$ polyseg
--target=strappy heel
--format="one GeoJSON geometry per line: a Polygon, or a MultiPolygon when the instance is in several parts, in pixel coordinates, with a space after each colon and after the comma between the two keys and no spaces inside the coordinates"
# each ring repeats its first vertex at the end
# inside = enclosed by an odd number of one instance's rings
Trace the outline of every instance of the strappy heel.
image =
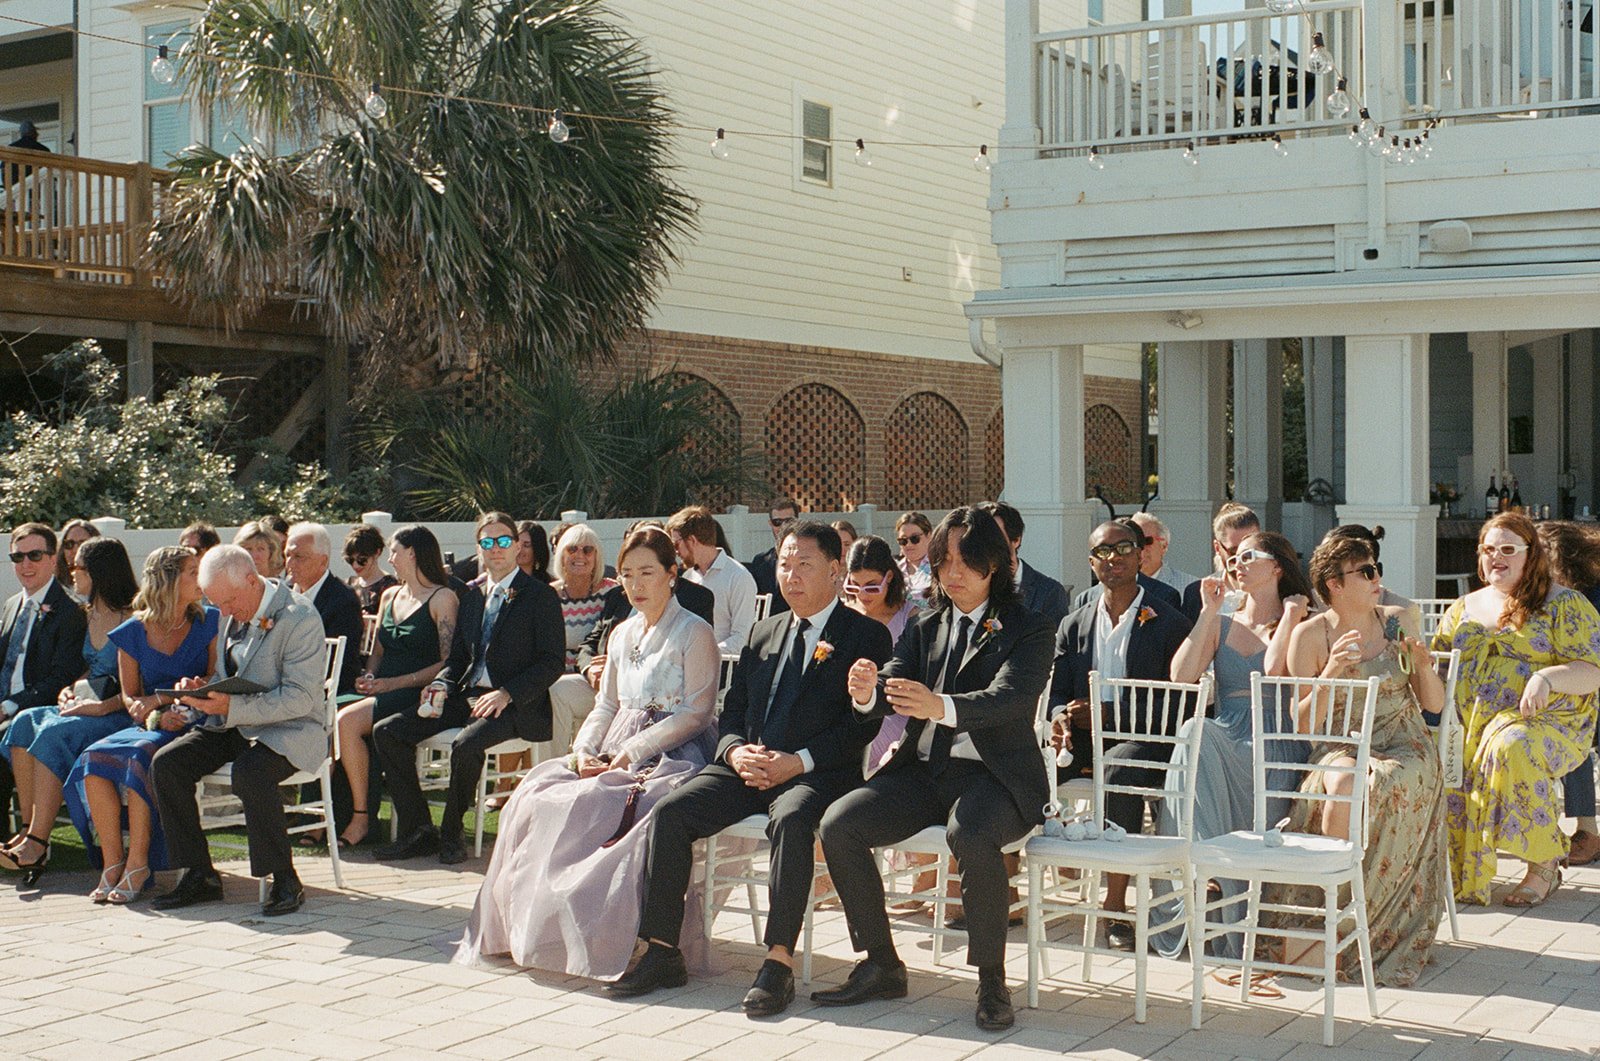
{"type": "Polygon", "coordinates": [[[51,853],[50,839],[40,838],[31,834],[24,834],[24,842],[31,841],[42,846],[43,850],[40,856],[33,861],[25,863],[16,857],[15,851],[0,851],[0,869],[23,871],[23,883],[30,887],[36,884],[50,861],[51,853]]]}
{"type": "Polygon", "coordinates": [[[108,900],[109,893],[113,890],[116,882],[120,881],[122,872],[125,866],[125,861],[107,867],[100,877],[99,884],[89,894],[90,900],[97,904],[105,904],[108,900]]]}
{"type": "Polygon", "coordinates": [[[132,902],[153,885],[155,876],[147,865],[127,871],[117,886],[108,892],[107,903],[115,905],[126,905],[132,902]],[[141,872],[145,875],[143,881],[136,888],[133,884],[133,878],[141,872]]]}
{"type": "Polygon", "coordinates": [[[370,832],[370,816],[368,811],[364,809],[352,810],[352,819],[345,829],[353,825],[354,817],[358,815],[368,820],[368,829],[357,840],[349,840],[342,832],[338,838],[339,845],[346,847],[354,847],[365,841],[370,832]]]}

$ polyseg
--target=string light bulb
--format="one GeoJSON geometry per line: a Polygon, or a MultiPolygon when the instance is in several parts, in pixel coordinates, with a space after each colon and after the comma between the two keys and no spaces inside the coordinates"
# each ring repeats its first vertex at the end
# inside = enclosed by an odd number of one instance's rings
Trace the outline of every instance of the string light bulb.
{"type": "Polygon", "coordinates": [[[1325,75],[1333,72],[1335,68],[1335,63],[1332,55],[1326,46],[1323,34],[1319,31],[1312,34],[1312,46],[1305,62],[1306,69],[1314,75],[1325,75]]]}
{"type": "Polygon", "coordinates": [[[1105,162],[1099,151],[1097,146],[1092,145],[1089,149],[1087,157],[1087,163],[1091,169],[1098,170],[1105,170],[1105,162]]]}
{"type": "Polygon", "coordinates": [[[729,158],[730,152],[727,142],[725,129],[720,127],[716,131],[716,135],[710,144],[710,153],[716,159],[725,161],[729,158]]]}
{"type": "Polygon", "coordinates": [[[570,128],[565,121],[564,112],[558,108],[553,111],[547,127],[547,134],[552,142],[559,144],[565,144],[570,138],[570,128]]]}
{"type": "Polygon", "coordinates": [[[989,156],[989,152],[988,145],[980,145],[980,147],[977,154],[973,157],[972,162],[973,168],[979,172],[986,173],[991,172],[992,168],[992,162],[989,156]]]}
{"type": "Polygon", "coordinates": [[[1196,140],[1189,140],[1184,149],[1182,156],[1185,161],[1192,166],[1197,166],[1200,162],[1196,140]]]}
{"type": "Polygon", "coordinates": [[[1272,147],[1273,152],[1279,157],[1287,157],[1289,152],[1280,134],[1274,132],[1271,137],[1272,147]]]}
{"type": "Polygon", "coordinates": [[[1295,7],[1295,0],[1267,0],[1265,5],[1271,13],[1283,15],[1288,13],[1295,7]]]}
{"type": "Polygon", "coordinates": [[[163,85],[170,85],[175,81],[177,73],[176,68],[169,58],[169,50],[167,45],[159,45],[157,57],[150,64],[150,76],[157,83],[163,85]]]}
{"type": "Polygon", "coordinates": [[[381,121],[388,114],[388,104],[381,94],[379,82],[373,82],[368,93],[363,102],[363,110],[372,121],[381,121]]]}
{"type": "Polygon", "coordinates": [[[1329,113],[1336,118],[1343,118],[1351,112],[1352,106],[1352,101],[1348,91],[1348,83],[1346,78],[1340,77],[1334,90],[1327,95],[1325,102],[1329,113]]]}
{"type": "Polygon", "coordinates": [[[1378,126],[1375,135],[1369,138],[1366,144],[1366,149],[1369,154],[1377,159],[1386,156],[1389,142],[1384,127],[1378,126]]]}
{"type": "Polygon", "coordinates": [[[873,160],[864,142],[864,138],[857,138],[855,141],[856,149],[854,153],[854,160],[856,164],[864,167],[868,167],[872,166],[873,160]]]}
{"type": "Polygon", "coordinates": [[[1360,139],[1364,142],[1369,142],[1376,136],[1381,135],[1381,128],[1374,123],[1367,108],[1363,106],[1359,112],[1360,121],[1357,128],[1360,139]]]}

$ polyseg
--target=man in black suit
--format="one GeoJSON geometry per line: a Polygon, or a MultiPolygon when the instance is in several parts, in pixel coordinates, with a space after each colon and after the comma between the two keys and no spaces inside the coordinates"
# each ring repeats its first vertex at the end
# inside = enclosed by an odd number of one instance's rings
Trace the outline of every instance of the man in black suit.
{"type": "Polygon", "coordinates": [[[892,845],[930,826],[946,826],[949,845],[962,870],[962,902],[968,926],[968,962],[979,970],[977,1025],[986,1031],[1007,1028],[1015,1021],[1003,968],[1010,892],[1003,850],[1041,822],[1050,791],[1035,722],[1038,703],[1049,677],[1050,629],[1044,618],[1024,607],[1017,598],[1008,545],[993,517],[977,508],[963,507],[950,512],[933,532],[928,555],[934,579],[934,608],[910,619],[890,661],[881,671],[873,660],[857,660],[850,673],[850,691],[856,709],[869,719],[895,712],[909,718],[901,744],[866,785],[837,802],[823,819],[821,835],[826,861],[845,910],[854,949],[867,952],[841,988],[815,992],[812,1000],[828,1005],[851,1005],[872,999],[905,997],[908,978],[892,942],[875,848],[892,845]]]}
{"type": "Polygon", "coordinates": [[[770,845],[769,913],[764,940],[769,953],[742,1005],[751,1017],[780,1014],[793,998],[793,953],[812,894],[815,831],[830,803],[860,783],[863,755],[876,726],[862,725],[852,707],[846,681],[854,660],[887,661],[893,649],[887,627],[841,604],[837,596],[842,560],[838,532],[817,521],[789,523],[779,552],[778,579],[791,611],[757,623],[737,663],[722,711],[716,760],[657,806],[651,827],[646,895],[639,930],[641,947],[625,975],[607,988],[612,995],[627,997],[686,982],[684,959],[677,947],[691,875],[693,843],[757,813],[767,813],[770,845]]]}
{"type": "Polygon", "coordinates": [[[777,555],[786,525],[799,517],[798,505],[791,499],[784,496],[773,499],[769,507],[769,524],[774,540],[774,547],[758,555],[745,565],[756,582],[757,593],[769,595],[771,602],[768,614],[776,614],[789,609],[779,589],[777,574],[777,555]]]}
{"type": "MultiPolygon", "coordinates": [[[[1227,502],[1221,506],[1213,520],[1213,549],[1217,570],[1227,571],[1229,563],[1244,540],[1261,529],[1259,517],[1251,508],[1235,502],[1227,502]]],[[[1202,580],[1198,579],[1187,587],[1182,594],[1181,609],[1192,623],[1197,622],[1202,608],[1200,592],[1202,580]]]]}
{"type": "MultiPolygon", "coordinates": [[[[1192,625],[1173,604],[1150,593],[1139,577],[1142,542],[1138,527],[1127,520],[1112,520],[1097,527],[1089,539],[1090,563],[1104,593],[1066,617],[1058,631],[1050,699],[1056,743],[1070,747],[1074,757],[1070,776],[1092,776],[1092,705],[1089,701],[1089,672],[1098,670],[1104,677],[1170,681],[1171,661],[1192,625]]],[[[1165,758],[1171,752],[1171,745],[1130,741],[1107,748],[1106,780],[1110,784],[1155,784],[1151,768],[1113,765],[1108,760],[1165,758]]],[[[1107,817],[1131,833],[1142,830],[1143,800],[1127,793],[1106,794],[1107,817]]],[[[1107,909],[1124,910],[1127,875],[1107,874],[1107,909]]],[[[1113,947],[1132,949],[1133,926],[1122,922],[1109,922],[1108,939],[1113,947]]],[[[1099,710],[1115,710],[1114,703],[1099,705],[1099,710]]]]}
{"type": "MultiPolygon", "coordinates": [[[[602,612],[577,654],[578,673],[563,674],[551,687],[553,754],[564,755],[569,751],[579,729],[593,708],[606,658],[606,650],[612,630],[635,611],[621,585],[607,591],[603,599],[602,612]]],[[[709,623],[713,622],[715,595],[703,586],[678,576],[674,581],[674,598],[687,610],[709,623]]]]}
{"type": "MultiPolygon", "coordinates": [[[[1138,557],[1136,557],[1134,575],[1138,587],[1149,599],[1161,601],[1180,611],[1183,597],[1177,589],[1146,575],[1138,569],[1138,557]]],[[[1097,581],[1073,599],[1072,608],[1074,612],[1099,601],[1104,590],[1098,579],[1098,572],[1091,563],[1091,572],[1097,581]]],[[[1127,517],[1111,521],[1123,527],[1133,536],[1141,555],[1147,544],[1144,532],[1136,522],[1127,517]]]]}
{"type": "Polygon", "coordinates": [[[325,636],[329,638],[342,636],[346,639],[338,690],[340,695],[355,693],[355,679],[361,672],[360,648],[362,641],[363,623],[360,599],[352,588],[330,574],[331,540],[327,529],[320,524],[303,522],[291,526],[286,538],[285,567],[293,589],[310,600],[322,620],[325,636]]]}
{"type": "MultiPolygon", "coordinates": [[[[24,523],[15,528],[10,535],[10,557],[21,591],[7,601],[0,621],[0,735],[19,711],[36,706],[55,704],[62,689],[72,684],[84,672],[83,649],[87,621],[84,612],[55,579],[57,539],[53,529],[41,523],[24,523]]],[[[14,783],[8,758],[0,754],[0,797],[8,803],[14,783]]]]}
{"type": "Polygon", "coordinates": [[[515,737],[532,742],[549,741],[553,726],[548,690],[565,668],[565,630],[558,597],[549,586],[521,571],[515,561],[516,521],[502,513],[492,512],[479,517],[476,531],[487,574],[485,585],[469,588],[462,600],[450,659],[424,693],[424,704],[443,706],[437,718],[409,712],[387,718],[374,726],[374,740],[397,817],[397,840],[375,852],[383,860],[405,859],[438,850],[441,863],[457,864],[467,857],[462,831],[462,815],[474,805],[487,749],[515,737]],[[465,726],[452,743],[449,790],[439,830],[434,829],[415,769],[415,746],[443,729],[465,726]]]}
{"type": "Polygon", "coordinates": [[[1025,527],[1021,514],[1014,506],[1002,501],[984,503],[979,506],[996,520],[1007,540],[1010,548],[1015,574],[1014,578],[1024,606],[1045,617],[1053,630],[1071,609],[1068,591],[1060,582],[1026,564],[1020,557],[1020,548],[1025,527]]]}

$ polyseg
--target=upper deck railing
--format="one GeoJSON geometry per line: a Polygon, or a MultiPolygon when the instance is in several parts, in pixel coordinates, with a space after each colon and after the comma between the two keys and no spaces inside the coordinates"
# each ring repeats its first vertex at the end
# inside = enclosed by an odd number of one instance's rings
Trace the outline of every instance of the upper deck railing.
{"type": "Polygon", "coordinates": [[[36,151],[0,148],[0,266],[42,270],[57,277],[146,286],[152,281],[140,262],[143,250],[170,176],[143,163],[123,164],[36,151]]]}
{"type": "Polygon", "coordinates": [[[1542,116],[1600,107],[1595,57],[1595,0],[1314,0],[1279,14],[1263,9],[1065,30],[1038,30],[1038,0],[1008,2],[1008,65],[1026,61],[1027,70],[1008,70],[1008,147],[1022,147],[1026,136],[1044,156],[1146,144],[1344,132],[1357,117],[1328,99],[1343,76],[1355,107],[1367,104],[1375,120],[1397,131],[1434,118],[1453,119],[1542,116]],[[1338,70],[1318,70],[1311,57],[1313,32],[1321,34],[1338,70]]]}

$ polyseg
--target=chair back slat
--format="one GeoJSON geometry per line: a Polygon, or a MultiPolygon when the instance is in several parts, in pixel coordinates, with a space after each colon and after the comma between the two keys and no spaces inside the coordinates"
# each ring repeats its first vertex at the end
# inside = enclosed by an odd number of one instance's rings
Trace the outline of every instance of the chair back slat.
{"type": "Polygon", "coordinates": [[[337,760],[340,756],[338,729],[336,722],[338,707],[338,688],[342,670],[343,657],[347,647],[345,635],[335,637],[325,638],[325,673],[324,684],[326,723],[331,732],[332,738],[333,758],[337,760]]]}
{"type": "Polygon", "coordinates": [[[1255,830],[1266,831],[1277,824],[1267,820],[1269,801],[1280,800],[1349,805],[1352,837],[1360,837],[1355,851],[1365,849],[1367,772],[1373,727],[1366,722],[1374,714],[1381,678],[1335,679],[1266,676],[1258,672],[1251,675],[1251,707],[1255,746],[1253,758],[1255,830]],[[1345,766],[1298,760],[1298,754],[1281,755],[1280,749],[1308,742],[1343,750],[1353,763],[1345,766]],[[1352,776],[1351,793],[1344,795],[1329,793],[1320,785],[1301,790],[1308,778],[1342,774],[1352,776]],[[1300,724],[1284,724],[1284,713],[1300,724]]]}
{"type": "Polygon", "coordinates": [[[758,622],[766,618],[771,614],[772,594],[757,594],[755,598],[755,621],[758,622]]]}
{"type": "Polygon", "coordinates": [[[1089,675],[1089,697],[1092,723],[1094,807],[1097,822],[1105,819],[1105,794],[1114,793],[1174,801],[1180,836],[1191,836],[1199,749],[1204,726],[1197,722],[1184,730],[1183,723],[1196,716],[1198,706],[1207,703],[1212,690],[1213,677],[1207,673],[1196,683],[1106,678],[1094,670],[1089,675]],[[1118,758],[1116,765],[1151,768],[1163,779],[1159,784],[1108,783],[1105,776],[1107,747],[1132,740],[1155,749],[1145,757],[1118,758]],[[1108,702],[1114,705],[1108,710],[1099,706],[1108,702]],[[1181,746],[1183,755],[1174,754],[1181,746]]]}
{"type": "Polygon", "coordinates": [[[739,657],[737,654],[723,654],[720,659],[719,679],[716,697],[716,708],[719,714],[732,681],[734,669],[739,657]]]}
{"type": "Polygon", "coordinates": [[[380,616],[376,614],[363,615],[363,629],[360,649],[360,653],[363,659],[370,656],[375,649],[380,625],[380,616]]]}
{"type": "Polygon", "coordinates": [[[1420,633],[1423,641],[1430,641],[1438,629],[1445,614],[1454,602],[1455,598],[1421,598],[1413,601],[1419,607],[1420,619],[1420,633]]]}
{"type": "Polygon", "coordinates": [[[1452,649],[1448,652],[1436,651],[1431,653],[1436,669],[1444,684],[1444,696],[1438,724],[1434,729],[1440,761],[1445,774],[1445,784],[1447,788],[1460,787],[1462,764],[1455,754],[1453,744],[1455,730],[1461,725],[1455,698],[1460,669],[1461,649],[1452,649]]]}

